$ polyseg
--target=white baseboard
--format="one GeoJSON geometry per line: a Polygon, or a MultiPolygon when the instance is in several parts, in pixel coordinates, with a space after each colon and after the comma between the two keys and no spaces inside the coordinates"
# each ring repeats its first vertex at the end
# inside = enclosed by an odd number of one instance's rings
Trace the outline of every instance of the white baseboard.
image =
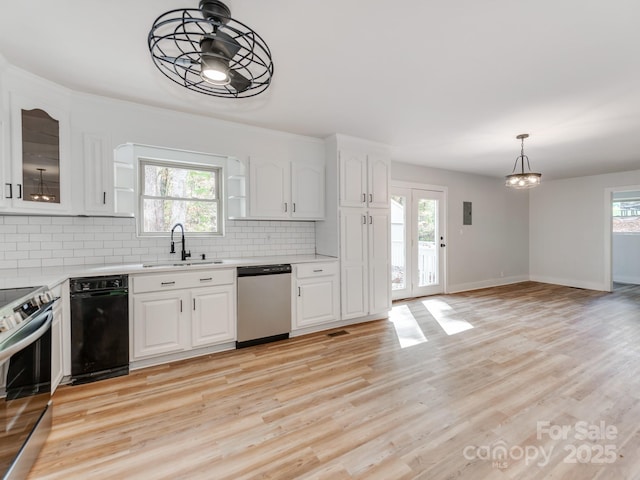
{"type": "Polygon", "coordinates": [[[525,275],[520,275],[516,276],[505,277],[483,280],[483,281],[452,285],[449,285],[447,289],[447,293],[455,293],[499,286],[523,282],[529,280],[529,276],[525,275]]]}
{"type": "Polygon", "coordinates": [[[378,320],[388,318],[389,313],[388,311],[377,314],[361,317],[327,323],[324,323],[308,327],[291,331],[290,337],[294,337],[331,329],[365,322],[374,320],[378,320]]]}
{"type": "Polygon", "coordinates": [[[639,285],[640,283],[640,277],[636,276],[628,276],[614,275],[613,280],[615,282],[617,282],[627,284],[634,284],[639,285]]]}
{"type": "Polygon", "coordinates": [[[170,354],[160,355],[154,357],[130,361],[130,371],[133,371],[142,368],[159,365],[213,353],[235,349],[235,341],[222,344],[180,352],[170,354]]]}
{"type": "Polygon", "coordinates": [[[529,280],[539,282],[572,287],[577,288],[601,291],[610,291],[610,288],[602,282],[587,282],[574,279],[568,279],[535,275],[531,275],[529,280]]]}

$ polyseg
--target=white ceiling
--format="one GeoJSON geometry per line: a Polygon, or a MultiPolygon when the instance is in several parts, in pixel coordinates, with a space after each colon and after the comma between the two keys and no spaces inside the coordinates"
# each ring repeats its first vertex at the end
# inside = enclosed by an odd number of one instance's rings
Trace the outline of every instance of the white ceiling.
{"type": "Polygon", "coordinates": [[[640,163],[640,3],[636,0],[539,0],[535,1],[501,0],[396,0],[227,0],[233,16],[256,30],[271,47],[276,71],[270,89],[254,99],[219,99],[194,93],[170,82],[152,64],[145,40],[155,17],[174,8],[197,8],[198,0],[48,0],[2,1],[0,20],[0,53],[12,64],[77,90],[322,138],[336,132],[390,144],[395,160],[498,177],[510,173],[520,148],[517,133],[530,133],[524,147],[534,169],[546,179],[638,169],[640,163]]]}

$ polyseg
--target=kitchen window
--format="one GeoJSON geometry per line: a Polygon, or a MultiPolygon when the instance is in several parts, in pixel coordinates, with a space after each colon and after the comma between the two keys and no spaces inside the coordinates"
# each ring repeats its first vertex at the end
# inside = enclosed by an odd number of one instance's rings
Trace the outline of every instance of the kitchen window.
{"type": "Polygon", "coordinates": [[[139,200],[138,231],[141,236],[165,236],[176,223],[182,223],[187,234],[212,235],[223,235],[223,210],[221,188],[222,168],[218,166],[197,165],[139,158],[139,200]]]}

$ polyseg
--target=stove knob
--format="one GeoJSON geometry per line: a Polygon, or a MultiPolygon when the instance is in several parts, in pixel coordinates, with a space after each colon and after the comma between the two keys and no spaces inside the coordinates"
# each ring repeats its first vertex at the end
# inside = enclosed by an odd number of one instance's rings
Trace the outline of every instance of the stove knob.
{"type": "Polygon", "coordinates": [[[4,332],[10,329],[11,327],[9,322],[9,318],[11,317],[4,317],[0,319],[0,332],[4,332]]]}

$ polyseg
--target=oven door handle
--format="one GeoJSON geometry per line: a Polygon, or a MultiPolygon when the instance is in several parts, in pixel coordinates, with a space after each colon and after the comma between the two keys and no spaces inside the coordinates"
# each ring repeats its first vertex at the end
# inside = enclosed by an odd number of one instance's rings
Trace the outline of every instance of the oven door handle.
{"type": "Polygon", "coordinates": [[[34,328],[37,329],[25,337],[20,339],[16,342],[9,345],[0,351],[0,362],[3,362],[8,359],[13,355],[41,338],[50,327],[52,322],[53,315],[52,308],[49,307],[30,322],[28,326],[30,330],[34,328]]]}

